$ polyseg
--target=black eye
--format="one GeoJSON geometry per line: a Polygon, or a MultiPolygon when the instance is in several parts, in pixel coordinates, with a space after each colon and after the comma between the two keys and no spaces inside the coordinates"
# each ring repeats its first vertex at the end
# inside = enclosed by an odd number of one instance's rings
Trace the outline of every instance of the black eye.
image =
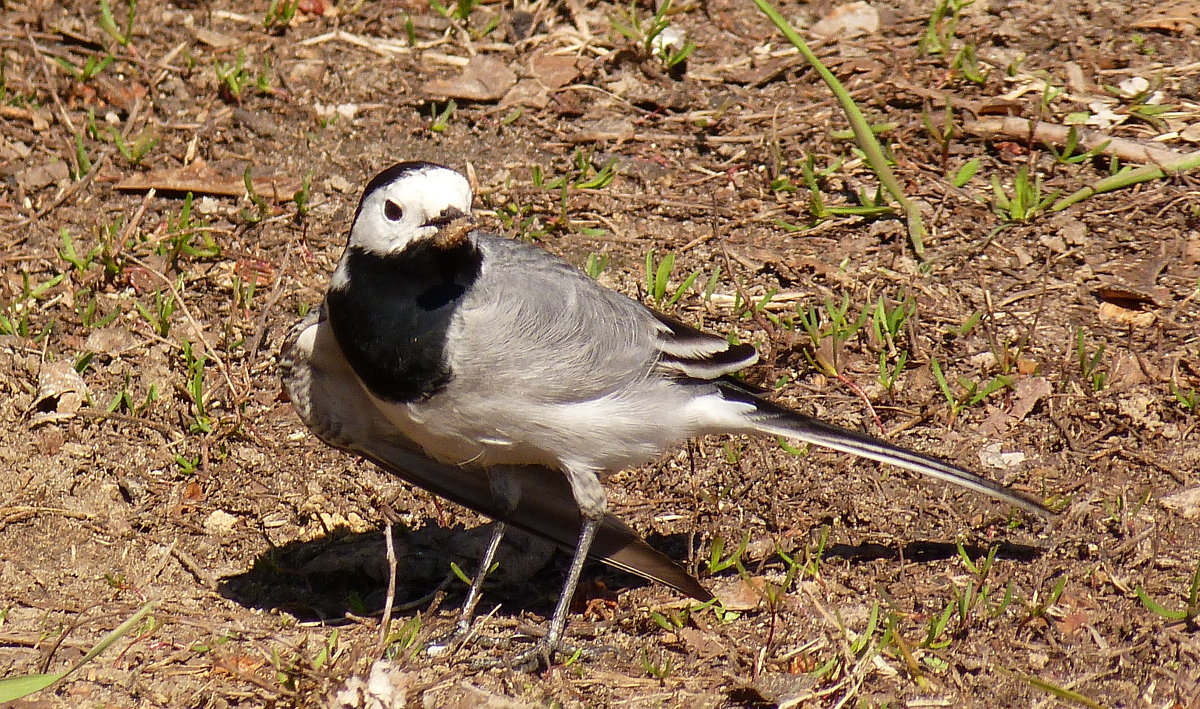
{"type": "Polygon", "coordinates": [[[403,210],[399,205],[390,200],[385,203],[384,212],[386,218],[391,221],[399,221],[403,216],[403,210]]]}

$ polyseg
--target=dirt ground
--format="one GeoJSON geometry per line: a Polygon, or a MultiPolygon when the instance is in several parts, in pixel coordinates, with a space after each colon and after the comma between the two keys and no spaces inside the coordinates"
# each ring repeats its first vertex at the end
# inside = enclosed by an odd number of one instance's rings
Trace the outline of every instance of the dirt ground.
{"type": "Polygon", "coordinates": [[[929,230],[921,259],[896,215],[840,210],[884,202],[829,90],[751,2],[678,2],[662,20],[695,50],[673,66],[654,48],[653,6],[573,0],[509,4],[299,1],[299,8],[202,0],[114,4],[7,0],[0,18],[0,256],[0,677],[64,671],[147,602],[156,604],[106,651],[51,688],[12,703],[17,707],[462,706],[985,706],[1200,707],[1200,433],[1200,189],[1186,170],[1053,209],[1053,200],[1109,177],[1118,138],[1185,155],[1200,141],[1200,15],[1194,2],[980,0],[967,8],[905,1],[855,8],[789,2],[779,7],[849,90],[878,133],[929,230]],[[708,329],[753,342],[764,356],[747,376],[789,405],[953,460],[1040,497],[1062,514],[1049,526],[975,496],[838,454],[790,450],[768,439],[712,438],[608,481],[614,511],[715,589],[725,607],[699,608],[669,590],[590,565],[568,631],[586,655],[536,674],[474,664],[524,648],[553,608],[566,557],[520,537],[505,549],[476,642],[438,657],[423,648],[452,627],[464,587],[449,570],[453,561],[470,573],[487,533],[476,518],[325,446],[308,434],[282,397],[274,360],[286,328],[322,297],[364,182],[393,161],[436,160],[470,173],[484,225],[598,270],[601,281],[708,329]],[[1005,116],[1096,131],[1099,153],[1080,156],[996,125],[1005,116]],[[387,575],[383,510],[395,510],[399,580],[391,634],[379,639],[387,575]],[[646,280],[646,254],[675,260],[665,288],[646,280]],[[861,33],[813,27],[845,15],[868,23],[861,33]],[[376,705],[355,698],[375,664],[376,705]]]}

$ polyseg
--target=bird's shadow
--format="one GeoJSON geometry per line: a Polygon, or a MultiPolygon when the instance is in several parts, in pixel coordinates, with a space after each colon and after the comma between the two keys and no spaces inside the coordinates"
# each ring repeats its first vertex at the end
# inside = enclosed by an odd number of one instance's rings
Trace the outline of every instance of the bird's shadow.
{"type": "MultiPolygon", "coordinates": [[[[379,613],[385,603],[389,573],[385,538],[381,531],[358,533],[338,529],[325,537],[272,547],[258,556],[250,570],[220,579],[217,592],[244,607],[283,611],[303,621],[339,622],[349,615],[361,616],[379,613]]],[[[473,574],[494,527],[490,524],[472,528],[428,526],[415,530],[393,528],[394,551],[397,561],[397,607],[427,608],[437,590],[446,590],[449,604],[457,604],[467,586],[450,571],[452,562],[468,575],[473,574]]],[[[544,615],[553,607],[569,558],[547,542],[510,528],[497,555],[498,565],[489,577],[486,605],[499,603],[510,611],[530,610],[544,615]]],[[[823,557],[857,563],[880,560],[939,561],[960,555],[957,544],[932,541],[913,541],[895,547],[876,543],[828,545],[823,557]]],[[[613,590],[643,586],[647,581],[593,562],[587,575],[613,590]]],[[[1027,562],[1043,554],[1042,548],[1000,541],[996,557],[1027,562]]],[[[646,541],[676,559],[686,557],[687,535],[651,536],[646,541]]],[[[966,544],[962,550],[974,560],[988,555],[989,548],[966,544]]],[[[709,580],[737,574],[732,568],[709,580]]]]}
{"type": "MultiPolygon", "coordinates": [[[[296,541],[273,547],[258,556],[248,571],[220,579],[217,590],[221,595],[245,607],[284,611],[303,621],[337,622],[351,616],[378,614],[385,604],[389,572],[385,537],[382,531],[358,533],[337,529],[327,536],[309,541],[296,541]]],[[[416,530],[393,527],[393,542],[397,573],[395,601],[398,607],[428,608],[436,591],[445,590],[448,604],[458,604],[468,587],[451,569],[452,562],[467,576],[473,576],[494,528],[493,523],[472,528],[427,526],[416,530]]],[[[497,563],[487,580],[485,606],[499,603],[511,611],[531,610],[546,615],[553,607],[569,561],[568,555],[549,543],[510,527],[496,556],[497,563]]],[[[638,577],[597,564],[590,564],[588,576],[601,581],[608,590],[635,587],[648,583],[638,577]]],[[[677,558],[685,554],[686,535],[650,538],[650,544],[677,558]]]]}
{"type": "MultiPolygon", "coordinates": [[[[897,546],[874,543],[849,544],[831,544],[825,547],[824,558],[838,558],[850,561],[901,560],[919,562],[940,561],[960,556],[959,544],[925,540],[907,542],[897,546]]],[[[997,549],[995,558],[1019,561],[1030,561],[1039,557],[1045,552],[1044,548],[1007,541],[1000,541],[990,547],[985,547],[974,544],[963,544],[961,552],[973,560],[987,557],[993,546],[997,549]]]]}

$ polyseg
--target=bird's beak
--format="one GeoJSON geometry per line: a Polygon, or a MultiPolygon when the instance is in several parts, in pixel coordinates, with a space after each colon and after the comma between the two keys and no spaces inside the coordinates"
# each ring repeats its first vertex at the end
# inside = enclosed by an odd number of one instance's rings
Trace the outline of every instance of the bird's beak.
{"type": "Polygon", "coordinates": [[[455,207],[449,207],[437,216],[427,221],[423,226],[436,228],[437,232],[432,236],[433,243],[437,248],[444,249],[452,248],[459,245],[465,240],[466,236],[474,227],[474,220],[455,207]]]}
{"type": "Polygon", "coordinates": [[[429,227],[436,227],[441,228],[460,218],[466,216],[462,211],[455,207],[448,207],[436,216],[426,221],[422,226],[429,227]]]}

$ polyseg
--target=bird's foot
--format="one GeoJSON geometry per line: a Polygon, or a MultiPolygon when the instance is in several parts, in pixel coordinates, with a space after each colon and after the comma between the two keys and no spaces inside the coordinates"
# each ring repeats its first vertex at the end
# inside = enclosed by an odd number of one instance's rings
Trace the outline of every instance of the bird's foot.
{"type": "MultiPolygon", "coordinates": [[[[548,643],[546,638],[542,638],[531,647],[517,654],[490,658],[473,658],[469,664],[472,669],[482,669],[505,668],[525,672],[534,672],[547,670],[556,664],[569,665],[592,656],[593,652],[587,649],[548,643]]],[[[509,639],[487,638],[498,646],[510,645],[509,639]]]]}

